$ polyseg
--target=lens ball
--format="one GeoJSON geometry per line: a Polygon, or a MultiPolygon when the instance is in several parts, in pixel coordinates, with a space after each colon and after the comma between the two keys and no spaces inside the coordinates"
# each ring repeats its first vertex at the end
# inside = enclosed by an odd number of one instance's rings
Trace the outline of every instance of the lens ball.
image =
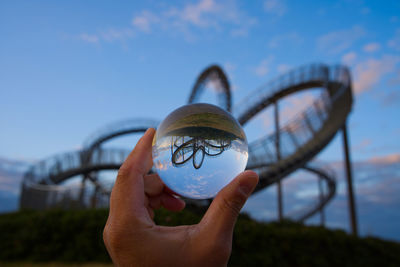
{"type": "Polygon", "coordinates": [[[226,185],[245,169],[248,157],[248,148],[246,136],[242,128],[235,118],[228,112],[214,105],[201,103],[182,106],[171,113],[160,123],[153,140],[152,151],[155,170],[166,185],[177,194],[187,198],[200,199],[212,198],[226,185]]]}

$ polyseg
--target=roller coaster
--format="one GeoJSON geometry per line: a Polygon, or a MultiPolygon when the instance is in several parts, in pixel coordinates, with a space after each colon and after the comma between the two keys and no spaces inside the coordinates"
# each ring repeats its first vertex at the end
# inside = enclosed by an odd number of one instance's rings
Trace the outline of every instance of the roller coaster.
{"type": "MultiPolygon", "coordinates": [[[[249,143],[249,160],[246,168],[256,171],[261,178],[255,192],[259,192],[275,183],[278,187],[278,209],[279,219],[283,219],[282,188],[281,181],[297,170],[302,169],[318,176],[320,194],[316,203],[286,217],[294,220],[303,221],[319,212],[323,221],[323,209],[334,196],[336,189],[336,181],[334,172],[326,167],[320,167],[310,161],[328,145],[339,131],[343,132],[346,161],[351,216],[353,233],[356,233],[356,222],[351,177],[351,170],[347,140],[346,120],[351,110],[353,101],[350,70],[344,66],[329,66],[322,64],[312,64],[300,67],[279,76],[251,93],[232,108],[230,84],[222,68],[216,65],[210,66],[201,73],[193,86],[188,103],[199,102],[206,86],[211,82],[218,87],[216,91],[219,106],[232,113],[243,126],[264,109],[271,106],[274,108],[274,132],[249,143]],[[279,109],[279,102],[289,95],[317,87],[321,92],[314,102],[305,110],[291,118],[284,125],[280,126],[279,109]]],[[[76,208],[107,206],[112,184],[104,184],[98,179],[100,170],[118,170],[130,151],[118,149],[112,149],[101,147],[105,142],[120,136],[142,133],[151,127],[156,128],[160,122],[150,119],[133,119],[113,123],[97,131],[84,141],[83,149],[54,156],[39,162],[28,169],[23,178],[19,208],[44,209],[55,207],[76,208]],[[81,179],[79,184],[67,185],[70,179],[77,176],[81,179]]]]}

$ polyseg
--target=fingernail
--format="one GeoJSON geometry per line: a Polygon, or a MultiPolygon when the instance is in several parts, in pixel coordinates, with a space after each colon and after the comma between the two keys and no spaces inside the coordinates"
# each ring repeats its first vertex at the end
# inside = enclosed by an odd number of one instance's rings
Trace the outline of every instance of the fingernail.
{"type": "Polygon", "coordinates": [[[252,187],[249,186],[244,184],[245,185],[240,185],[239,189],[243,194],[248,195],[251,193],[252,187]]]}

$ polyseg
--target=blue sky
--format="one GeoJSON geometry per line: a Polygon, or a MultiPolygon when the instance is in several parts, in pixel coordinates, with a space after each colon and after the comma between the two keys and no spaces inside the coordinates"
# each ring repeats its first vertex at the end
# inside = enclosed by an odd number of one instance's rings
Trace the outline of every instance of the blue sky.
{"type": "MultiPolygon", "coordinates": [[[[400,160],[400,123],[400,1],[361,1],[356,0],[330,1],[235,1],[197,0],[193,1],[19,1],[1,1],[0,6],[0,94],[0,157],[31,162],[62,152],[79,149],[84,139],[98,128],[117,120],[138,117],[161,119],[178,106],[185,104],[197,75],[210,64],[217,63],[224,68],[233,87],[233,102],[237,103],[253,90],[279,74],[297,66],[314,62],[348,65],[352,71],[355,100],[353,111],[349,118],[350,141],[353,161],[397,165],[400,160]]],[[[271,129],[271,112],[267,110],[254,119],[245,129],[250,141],[271,129]]],[[[312,97],[310,92],[287,98],[282,108],[288,118],[305,107],[312,97]]],[[[317,157],[319,161],[339,163],[342,159],[341,140],[339,136],[317,157]]]]}
{"type": "MultiPolygon", "coordinates": [[[[213,2],[209,1],[169,2],[164,3],[157,1],[112,3],[108,1],[55,3],[50,2],[1,2],[0,32],[3,37],[0,46],[0,109],[0,123],[5,126],[0,134],[1,156],[16,158],[37,159],[59,152],[78,148],[87,135],[108,122],[137,116],[160,118],[177,106],[185,103],[192,85],[199,72],[211,63],[218,63],[225,68],[234,87],[234,103],[238,102],[243,96],[286,69],[311,62],[346,63],[351,66],[358,86],[354,114],[350,117],[352,145],[375,147],[380,155],[397,152],[400,146],[395,141],[400,127],[395,122],[399,112],[399,44],[400,32],[399,3],[395,1],[385,3],[356,1],[321,2],[257,1],[248,2],[230,1],[213,2]]],[[[374,153],[355,153],[354,157],[372,157],[374,153]]]]}

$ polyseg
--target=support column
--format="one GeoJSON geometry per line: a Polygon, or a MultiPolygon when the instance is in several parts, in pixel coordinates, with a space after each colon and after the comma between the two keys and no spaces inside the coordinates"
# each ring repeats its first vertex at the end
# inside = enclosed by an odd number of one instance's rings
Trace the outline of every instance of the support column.
{"type": "Polygon", "coordinates": [[[85,186],[86,180],[87,178],[85,173],[82,177],[80,190],[79,197],[79,201],[78,199],[79,203],[79,208],[85,208],[84,198],[85,194],[85,186]]]}
{"type": "MultiPolygon", "coordinates": [[[[274,109],[275,129],[275,137],[276,157],[276,159],[278,163],[281,159],[280,142],[280,138],[279,117],[279,112],[277,100],[274,104],[274,109]]],[[[282,188],[281,181],[280,179],[277,183],[277,187],[278,207],[278,217],[279,221],[283,221],[283,209],[282,192],[282,188]]]]}
{"type": "Polygon", "coordinates": [[[94,191],[91,197],[91,201],[90,206],[92,208],[96,208],[98,205],[98,196],[100,192],[100,188],[101,189],[98,182],[98,173],[94,172],[93,172],[89,174],[89,178],[95,187],[94,191]]]}
{"type": "MultiPolygon", "coordinates": [[[[319,194],[320,199],[320,203],[322,203],[324,195],[323,185],[322,183],[322,179],[319,175],[318,177],[319,194]]],[[[324,207],[321,207],[320,210],[320,215],[321,223],[320,221],[321,226],[325,226],[325,218],[324,207]]]]}
{"type": "Polygon", "coordinates": [[[347,127],[346,123],[345,123],[342,129],[343,137],[343,143],[345,160],[346,176],[347,180],[348,196],[348,201],[350,217],[351,226],[352,234],[358,237],[357,220],[355,202],[353,190],[352,176],[351,163],[349,148],[347,131],[347,127]]]}

